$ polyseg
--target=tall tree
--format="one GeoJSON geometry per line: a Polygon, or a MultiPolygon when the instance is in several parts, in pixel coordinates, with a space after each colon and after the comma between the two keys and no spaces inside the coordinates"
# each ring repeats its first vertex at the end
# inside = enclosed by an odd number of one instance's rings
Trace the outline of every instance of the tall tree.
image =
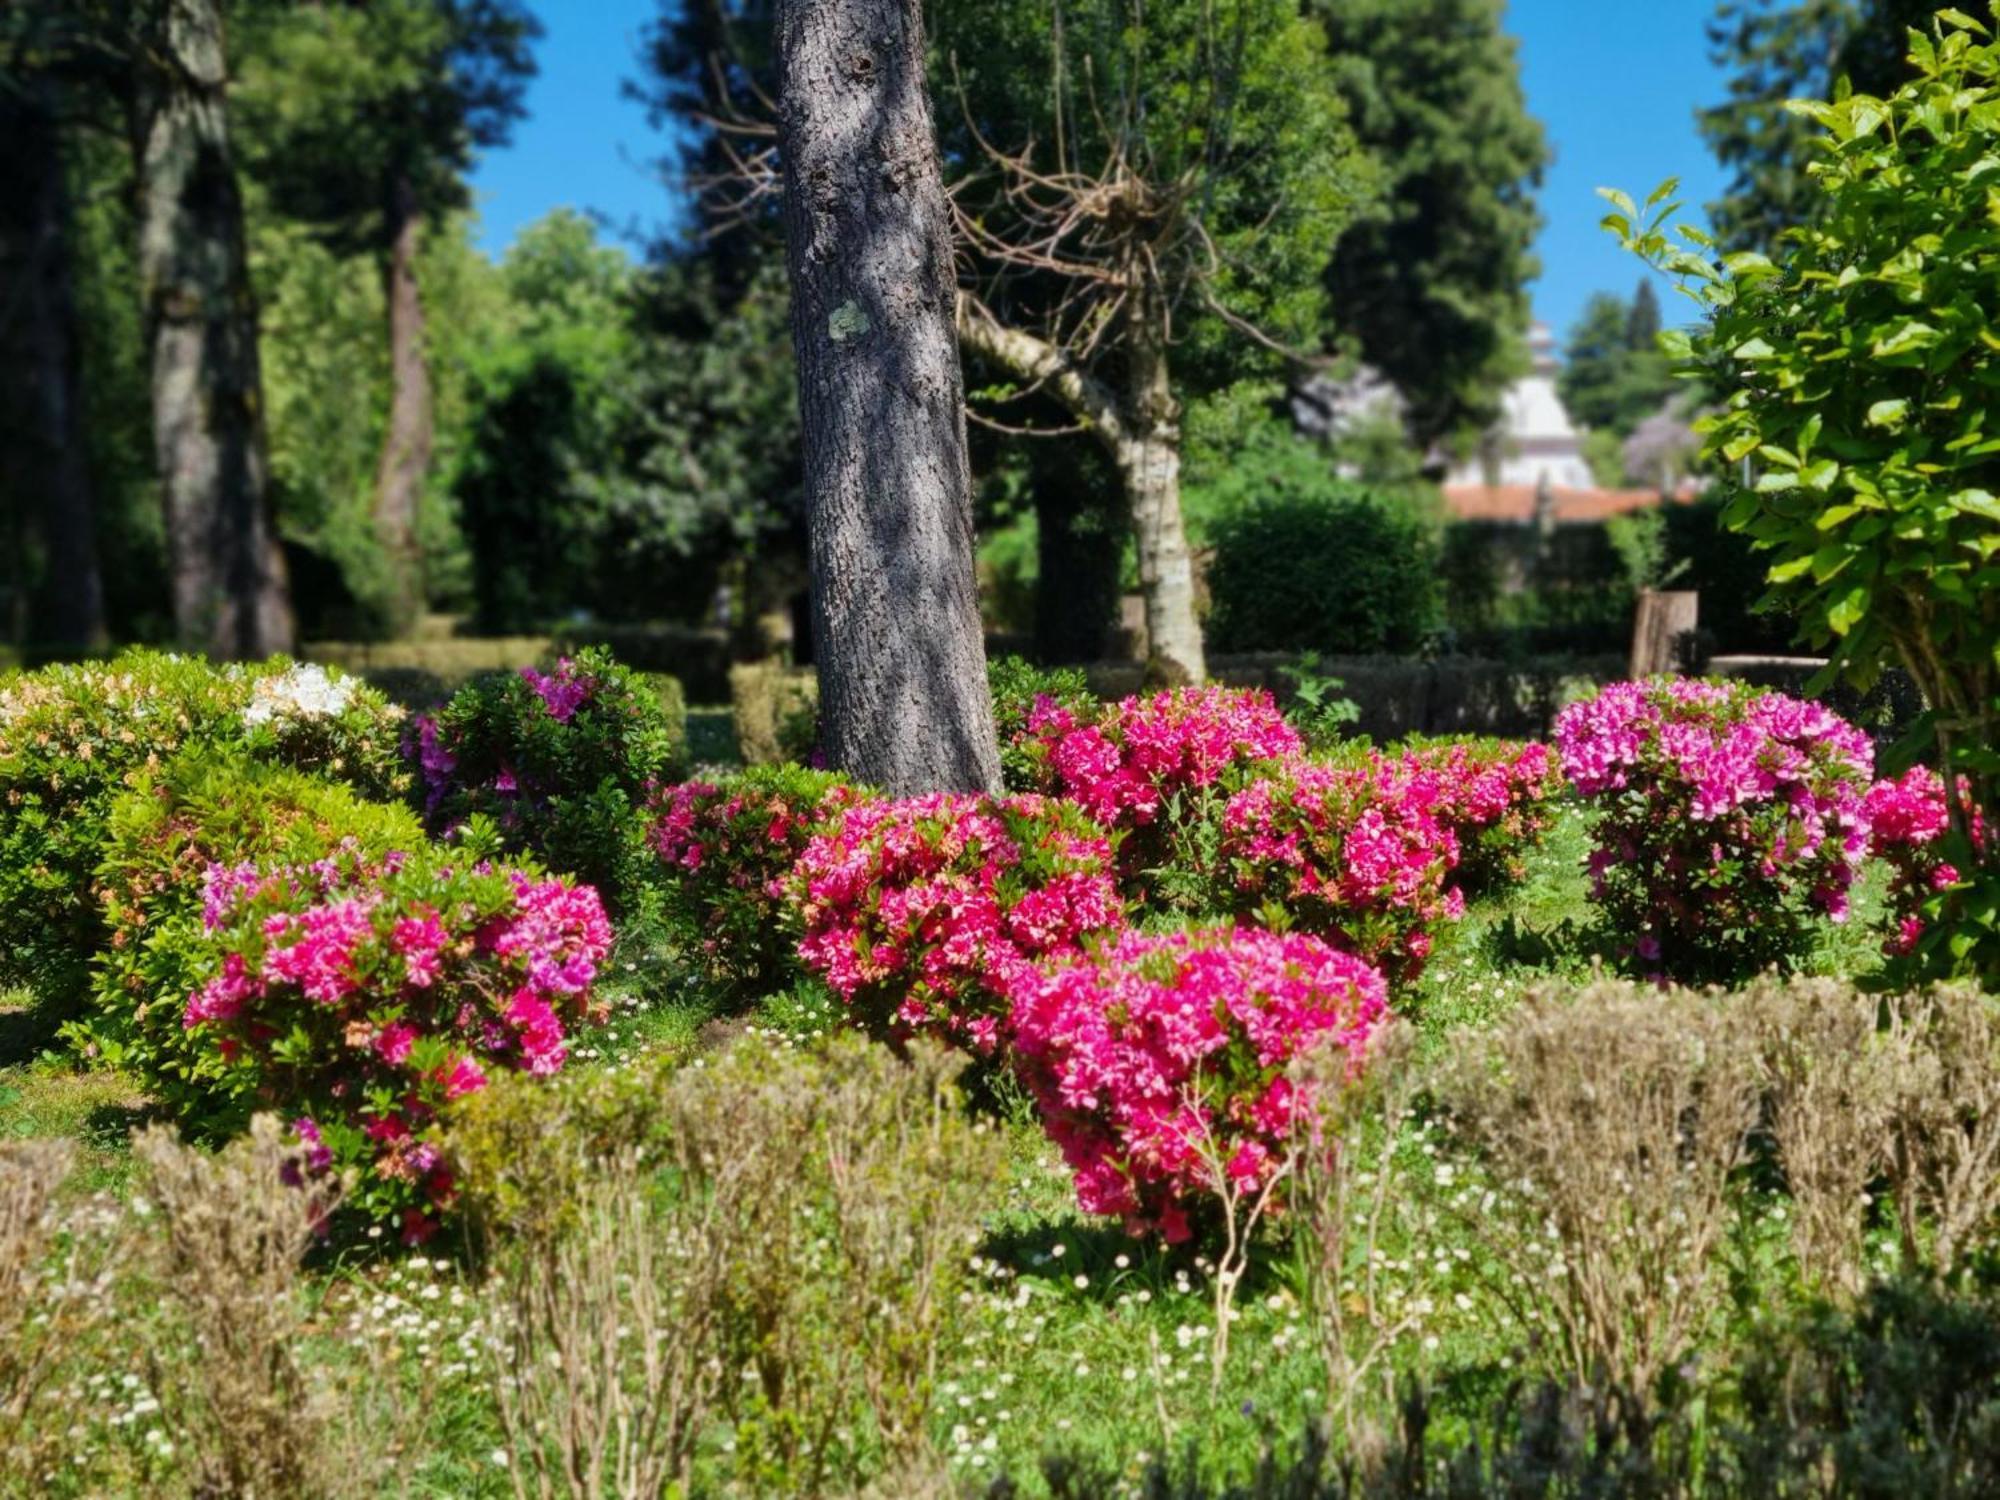
{"type": "Polygon", "coordinates": [[[1074,0],[1051,28],[1045,6],[932,0],[962,111],[947,133],[965,175],[954,200],[976,280],[960,298],[959,332],[968,350],[1065,414],[1100,443],[1119,477],[1135,541],[1153,669],[1166,678],[1200,681],[1206,672],[1181,495],[1181,411],[1188,385],[1215,387],[1317,341],[1323,302],[1318,271],[1375,177],[1344,123],[1321,33],[1287,0],[1074,0]]]}
{"type": "MultiPolygon", "coordinates": [[[[0,37],[0,159],[0,393],[0,499],[17,525],[33,525],[37,533],[39,576],[25,632],[35,646],[72,654],[101,646],[106,638],[104,596],[96,547],[93,490],[83,418],[82,374],[73,273],[75,237],[62,143],[65,52],[61,39],[26,32],[0,37]]],[[[18,569],[25,550],[17,546],[13,554],[18,569]]]]}
{"type": "Polygon", "coordinates": [[[923,21],[919,0],[785,0],[778,17],[784,203],[811,538],[815,639],[825,733],[834,764],[897,795],[944,789],[998,790],[999,768],[976,593],[963,390],[953,324],[952,236],[924,70],[923,21]]]}
{"type": "Polygon", "coordinates": [[[1531,247],[1541,221],[1534,197],[1550,154],[1541,126],[1527,111],[1515,41],[1503,30],[1503,0],[1310,0],[1309,10],[1325,28],[1336,84],[1360,143],[1379,158],[1388,177],[1377,208],[1341,236],[1326,270],[1331,331],[1354,340],[1362,356],[1394,382],[1408,400],[1411,434],[1420,444],[1466,427],[1485,428],[1520,357],[1528,313],[1524,287],[1536,272],[1531,247]]]}
{"type": "Polygon", "coordinates": [[[518,0],[341,0],[329,5],[254,7],[257,28],[241,98],[260,145],[255,166],[278,211],[313,224],[340,250],[374,255],[383,278],[391,399],[375,478],[374,521],[391,579],[385,607],[395,624],[407,625],[423,605],[424,577],[417,522],[434,445],[433,394],[418,260],[423,226],[469,202],[464,178],[475,150],[503,143],[519,114],[539,24],[518,0]]]}
{"type": "Polygon", "coordinates": [[[254,657],[291,649],[294,631],[287,576],[271,513],[255,311],[248,281],[242,203],[231,151],[226,102],[227,66],[220,0],[146,0],[139,22],[134,120],[139,203],[139,259],[151,376],[155,447],[164,499],[176,634],[183,645],[222,658],[254,657]]]}
{"type": "Polygon", "coordinates": [[[1883,97],[1905,78],[1908,30],[1929,30],[1938,5],[1932,0],[1721,0],[1708,29],[1712,61],[1731,74],[1725,103],[1697,111],[1698,124],[1721,164],[1733,174],[1723,198],[1708,207],[1718,237],[1726,248],[1769,251],[1782,231],[1804,221],[1825,198],[1813,189],[1805,172],[1817,126],[1785,108],[1791,98],[1828,98],[1837,79],[1847,77],[1855,91],[1883,97]]]}

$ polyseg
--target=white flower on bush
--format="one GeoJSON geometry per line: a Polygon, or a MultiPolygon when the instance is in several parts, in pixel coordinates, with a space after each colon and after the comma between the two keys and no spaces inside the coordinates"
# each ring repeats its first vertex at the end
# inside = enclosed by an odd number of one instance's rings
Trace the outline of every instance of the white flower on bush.
{"type": "Polygon", "coordinates": [[[322,666],[315,664],[296,664],[281,673],[259,679],[254,685],[252,699],[242,715],[247,726],[260,726],[280,717],[311,718],[336,716],[348,707],[354,695],[354,678],[333,679],[322,666]]]}

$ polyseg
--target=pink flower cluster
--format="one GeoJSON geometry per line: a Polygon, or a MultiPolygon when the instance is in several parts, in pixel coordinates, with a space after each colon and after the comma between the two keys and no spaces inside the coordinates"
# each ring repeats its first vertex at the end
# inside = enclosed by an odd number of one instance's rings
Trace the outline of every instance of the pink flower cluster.
{"type": "Polygon", "coordinates": [[[872,796],[835,775],[791,766],[754,767],[722,784],[698,781],[658,788],[651,798],[649,842],[671,878],[667,903],[691,942],[698,946],[712,974],[728,982],[766,985],[778,981],[796,963],[796,937],[786,901],[785,880],[814,833],[840,812],[872,796]]]}
{"type": "Polygon", "coordinates": [[[1446,880],[1460,856],[1457,836],[1441,815],[1446,780],[1413,760],[1372,755],[1364,764],[1337,767],[1297,758],[1277,764],[1229,800],[1223,818],[1220,852],[1230,893],[1244,916],[1275,902],[1298,929],[1331,940],[1401,983],[1416,978],[1432,947],[1431,928],[1462,913],[1463,897],[1446,880]]]}
{"type": "Polygon", "coordinates": [[[1456,836],[1460,853],[1452,884],[1469,895],[1523,876],[1522,855],[1541,840],[1553,821],[1553,801],[1565,784],[1554,752],[1547,744],[1491,740],[1440,742],[1404,751],[1403,760],[1408,776],[1433,778],[1438,791],[1430,806],[1436,818],[1456,836]]]}
{"type": "Polygon", "coordinates": [[[1090,718],[1047,698],[1038,698],[1015,747],[1027,762],[1040,790],[1072,800],[1105,828],[1129,833],[1120,847],[1120,861],[1129,882],[1164,855],[1158,839],[1145,835],[1188,795],[1211,787],[1224,791],[1261,761],[1301,754],[1304,743],[1279,712],[1270,693],[1210,686],[1128,698],[1090,718]]]}
{"type": "MultiPolygon", "coordinates": [[[[1865,811],[1870,829],[1870,853],[1890,865],[1889,908],[1894,930],[1884,941],[1884,951],[1895,958],[1914,954],[1928,926],[1925,910],[1938,895],[1960,882],[1961,872],[1938,851],[1951,823],[1943,777],[1919,764],[1897,779],[1877,781],[1866,796],[1865,811]]],[[[1985,824],[1966,787],[1960,783],[1967,823],[1974,849],[1983,855],[1987,848],[1985,824]]]]}
{"type": "Polygon", "coordinates": [[[558,722],[567,723],[596,690],[597,682],[593,675],[580,671],[572,658],[560,658],[554,673],[544,674],[532,668],[522,668],[519,675],[542,700],[551,716],[558,722]]]}
{"type": "Polygon", "coordinates": [[[1361,961],[1307,935],[1198,929],[1164,936],[1129,931],[1091,953],[1076,953],[1020,982],[1012,1011],[1014,1064],[1042,1108],[1046,1127],[1072,1169],[1080,1205],[1088,1212],[1121,1216],[1134,1232],[1157,1230],[1171,1242],[1188,1238],[1202,1206],[1231,1189],[1255,1193],[1272,1187],[1300,1098],[1286,1071],[1293,1058],[1317,1044],[1344,1048],[1358,1066],[1386,1006],[1383,978],[1361,961]]]}
{"type": "Polygon", "coordinates": [[[259,1105],[297,1108],[313,1123],[312,1145],[325,1145],[342,1164],[364,1168],[364,1184],[353,1200],[384,1218],[400,1215],[407,1238],[425,1238],[454,1196],[451,1172],[440,1160],[430,1129],[445,1101],[481,1088],[495,1066],[547,1077],[565,1065],[568,1026],[604,1018],[590,989],[613,934],[594,890],[508,868],[459,870],[421,858],[370,862],[347,849],[309,867],[213,867],[205,884],[205,919],[214,944],[213,975],[187,999],[183,1027],[213,1041],[219,1063],[259,1105]]]}
{"type": "Polygon", "coordinates": [[[1075,950],[1088,936],[1121,927],[1124,920],[1108,837],[1071,805],[1029,794],[1002,798],[941,794],[905,800],[858,803],[809,840],[786,885],[804,921],[798,957],[829,984],[866,1028],[885,1037],[931,1031],[986,1056],[1001,1044],[1010,991],[1043,960],[1075,950]]]}
{"type": "Polygon", "coordinates": [[[1869,844],[1866,798],[1872,778],[1873,746],[1865,734],[1823,706],[1744,685],[1682,678],[1612,684],[1595,698],[1566,707],[1556,722],[1555,740],[1563,771],[1597,812],[1591,870],[1598,900],[1628,947],[1623,956],[1649,974],[1694,981],[1739,979],[1771,963],[1793,962],[1810,942],[1813,915],[1845,920],[1849,891],[1869,844]]]}

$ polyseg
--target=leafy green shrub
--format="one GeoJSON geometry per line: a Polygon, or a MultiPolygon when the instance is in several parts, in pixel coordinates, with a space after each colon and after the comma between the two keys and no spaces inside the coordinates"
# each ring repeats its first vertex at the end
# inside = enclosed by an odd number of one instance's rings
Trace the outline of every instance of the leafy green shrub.
{"type": "Polygon", "coordinates": [[[760,992],[800,976],[796,945],[801,932],[795,909],[786,901],[780,885],[812,837],[831,816],[872,795],[834,774],[788,764],[757,766],[717,782],[694,781],[659,789],[650,804],[651,842],[664,870],[663,907],[670,930],[688,947],[700,954],[712,979],[745,991],[760,992]]]}
{"type": "Polygon", "coordinates": [[[1078,716],[1088,718],[1098,705],[1085,673],[1078,667],[1041,668],[1016,655],[989,660],[988,674],[1004,784],[1009,791],[1036,791],[1040,768],[1021,743],[1038,700],[1044,698],[1078,716]]]}
{"type": "Polygon", "coordinates": [[[595,646],[560,661],[547,675],[532,669],[480,679],[464,688],[433,715],[420,717],[409,749],[422,773],[425,818],[435,833],[447,834],[477,814],[492,819],[506,846],[597,887],[614,915],[628,917],[646,910],[655,864],[646,848],[644,802],[653,784],[670,777],[681,754],[676,728],[655,686],[595,646]]]}
{"type": "Polygon", "coordinates": [[[1409,508],[1359,489],[1343,489],[1330,496],[1283,496],[1260,500],[1215,522],[1214,553],[1207,575],[1213,606],[1208,628],[1211,647],[1221,651],[1315,650],[1344,654],[1414,651],[1440,623],[1436,547],[1430,528],[1409,508]]]}
{"type": "Polygon", "coordinates": [[[129,1071],[172,1116],[200,1127],[226,1069],[212,1045],[182,1024],[186,1000],[199,984],[213,941],[203,913],[204,880],[211,866],[250,863],[266,866],[305,865],[348,847],[370,860],[423,847],[424,835],[413,814],[401,805],[370,803],[344,787],[292,769],[186,752],[156,772],[146,773],[112,806],[97,884],[108,938],[93,977],[91,1013],[64,1029],[76,1049],[129,1071]]]}
{"type": "Polygon", "coordinates": [[[258,762],[287,766],[346,783],[366,795],[395,797],[404,783],[398,752],[403,712],[356,679],[318,666],[295,666],[281,657],[259,666],[212,666],[203,660],[136,650],[110,662],[59,666],[12,677],[0,686],[0,982],[24,984],[57,1013],[74,1006],[87,990],[89,961],[106,936],[92,891],[112,804],[128,785],[186,748],[203,756],[239,751],[258,762]]]}
{"type": "Polygon", "coordinates": [[[732,716],[739,754],[746,764],[768,764],[785,760],[804,761],[816,736],[818,697],[817,677],[809,670],[794,669],[779,661],[732,665],[729,675],[732,716]]]}
{"type": "MultiPolygon", "coordinates": [[[[1605,225],[1629,248],[1675,276],[1709,316],[1695,333],[1663,335],[1663,347],[1725,398],[1723,409],[1702,422],[1705,455],[1731,467],[1750,460],[1762,472],[1730,501],[1723,520],[1769,554],[1771,599],[1795,612],[1804,640],[1831,651],[1831,668],[1865,689],[1892,662],[1911,672],[1931,709],[1924,720],[1947,778],[1963,774],[1990,823],[2000,818],[2000,504],[1996,494],[1990,392],[2000,380],[2000,285],[1993,277],[1990,164],[2000,146],[2000,52],[1983,23],[1946,8],[1922,31],[1909,31],[1911,80],[1886,99],[1839,90],[1834,100],[1793,106],[1823,129],[1809,174],[1817,202],[1771,257],[1745,252],[1712,260],[1709,237],[1688,225],[1676,229],[1692,251],[1669,238],[1671,181],[1640,207],[1618,192],[1605,225]]],[[[1938,969],[2000,972],[2000,870],[1975,857],[1962,810],[1954,806],[1952,864],[1973,875],[1942,893],[1921,955],[1938,969]]]]}

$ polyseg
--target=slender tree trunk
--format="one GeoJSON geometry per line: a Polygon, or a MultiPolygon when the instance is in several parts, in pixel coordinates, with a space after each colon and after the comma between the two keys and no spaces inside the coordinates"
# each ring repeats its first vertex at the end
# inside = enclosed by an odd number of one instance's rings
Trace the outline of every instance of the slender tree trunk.
{"type": "Polygon", "coordinates": [[[292,648],[294,631],[287,576],[271,510],[255,311],[247,272],[242,205],[228,140],[225,100],[226,68],[219,0],[148,0],[136,119],[140,207],[139,258],[150,359],[156,457],[162,482],[176,631],[182,645],[221,658],[255,657],[292,648]]]}
{"type": "Polygon", "coordinates": [[[384,266],[391,367],[391,399],[388,426],[378,468],[374,511],[377,534],[387,559],[391,582],[390,611],[393,627],[400,633],[413,626],[423,604],[423,568],[416,527],[418,507],[431,459],[433,440],[433,403],[424,343],[425,323],[416,265],[420,219],[414,188],[406,176],[398,174],[388,193],[388,256],[384,266]]]}
{"type": "Polygon", "coordinates": [[[965,345],[1061,403],[1094,434],[1112,458],[1127,500],[1137,540],[1152,673],[1168,681],[1198,683],[1206,679],[1202,637],[1195,607],[1193,568],[1181,511],[1179,410],[1170,387],[1163,308],[1142,295],[1136,297],[1127,349],[1127,385],[1122,398],[1055,345],[1023,331],[1002,326],[965,296],[958,299],[957,326],[965,345]]]}
{"type": "Polygon", "coordinates": [[[826,743],[835,765],[896,795],[948,789],[997,789],[999,774],[976,592],[961,370],[953,327],[955,286],[950,229],[925,81],[920,0],[783,0],[778,17],[785,214],[811,547],[816,645],[826,743]]]}
{"type": "Polygon", "coordinates": [[[39,519],[43,577],[27,625],[29,644],[64,655],[101,648],[107,638],[94,528],[93,497],[83,430],[69,203],[60,143],[57,86],[52,78],[27,81],[17,91],[0,87],[0,240],[0,414],[0,491],[17,522],[39,519]]]}
{"type": "Polygon", "coordinates": [[[1148,286],[1134,297],[1128,352],[1128,384],[1124,430],[1113,451],[1130,499],[1149,642],[1149,670],[1170,683],[1202,683],[1206,677],[1203,641],[1196,612],[1193,566],[1181,510],[1179,409],[1171,391],[1165,335],[1165,310],[1156,290],[1148,286]]]}

